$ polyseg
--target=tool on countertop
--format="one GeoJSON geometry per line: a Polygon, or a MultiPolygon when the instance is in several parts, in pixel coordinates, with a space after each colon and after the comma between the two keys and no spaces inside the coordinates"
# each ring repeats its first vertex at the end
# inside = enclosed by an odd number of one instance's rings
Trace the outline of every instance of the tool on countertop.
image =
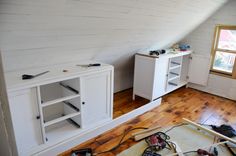
{"type": "Polygon", "coordinates": [[[26,74],[22,75],[22,80],[25,80],[32,79],[39,76],[43,75],[49,72],[50,71],[46,71],[35,75],[30,75],[26,74]]]}
{"type": "Polygon", "coordinates": [[[99,63],[95,63],[93,64],[82,65],[78,65],[76,66],[87,67],[97,67],[102,65],[99,63]]]}

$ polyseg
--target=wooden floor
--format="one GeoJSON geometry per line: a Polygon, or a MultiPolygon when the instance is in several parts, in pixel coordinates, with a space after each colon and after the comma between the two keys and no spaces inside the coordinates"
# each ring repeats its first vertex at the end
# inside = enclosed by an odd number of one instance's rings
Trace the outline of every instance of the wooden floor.
{"type": "MultiPolygon", "coordinates": [[[[223,123],[230,123],[236,130],[236,102],[223,98],[188,88],[182,88],[178,90],[167,95],[163,97],[162,104],[158,107],[125,123],[113,129],[74,148],[73,149],[77,149],[87,147],[91,147],[95,152],[99,152],[108,150],[117,144],[120,138],[124,131],[136,127],[150,127],[159,125],[164,127],[165,126],[169,126],[180,122],[183,117],[190,119],[197,122],[208,124],[214,124],[219,125],[223,123]]],[[[123,92],[115,94],[114,116],[117,117],[131,110],[135,107],[138,107],[142,105],[147,101],[139,97],[134,103],[131,99],[132,97],[132,90],[128,90],[123,92]],[[119,104],[122,109],[119,110],[119,104]],[[132,104],[137,106],[131,106],[132,104]]],[[[131,139],[129,139],[120,147],[116,150],[105,154],[100,154],[103,156],[114,156],[126,149],[135,144],[135,142],[131,139]]],[[[61,154],[63,156],[70,156],[71,149],[61,154]]]]}
{"type": "Polygon", "coordinates": [[[150,102],[149,101],[149,100],[136,96],[135,100],[133,102],[132,95],[132,89],[128,89],[128,90],[123,91],[115,94],[114,99],[113,114],[113,118],[116,118],[120,116],[138,108],[150,102]]]}

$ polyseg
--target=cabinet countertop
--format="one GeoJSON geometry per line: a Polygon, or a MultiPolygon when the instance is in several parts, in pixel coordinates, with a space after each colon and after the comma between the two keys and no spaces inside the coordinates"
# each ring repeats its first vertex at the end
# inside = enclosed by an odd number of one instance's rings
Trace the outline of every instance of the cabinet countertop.
{"type": "Polygon", "coordinates": [[[139,53],[136,55],[139,55],[153,58],[154,59],[167,58],[171,58],[181,56],[187,55],[193,53],[193,51],[192,50],[188,50],[186,51],[178,51],[172,52],[168,51],[166,54],[162,54],[158,56],[153,55],[155,56],[153,56],[148,54],[139,53]]]}
{"type": "Polygon", "coordinates": [[[17,71],[13,72],[5,72],[6,85],[7,87],[8,92],[10,91],[14,91],[22,89],[25,89],[37,86],[55,82],[68,79],[73,78],[84,75],[108,70],[113,70],[113,66],[107,64],[101,63],[101,66],[90,67],[76,66],[79,65],[87,65],[93,63],[97,63],[99,62],[91,61],[84,61],[82,62],[65,64],[49,66],[45,67],[35,68],[24,70],[17,71]],[[49,72],[45,74],[35,78],[27,80],[22,80],[22,75],[24,74],[35,75],[39,73],[46,72],[44,71],[49,71],[49,72]],[[63,70],[67,70],[67,72],[63,72],[63,70]]]}

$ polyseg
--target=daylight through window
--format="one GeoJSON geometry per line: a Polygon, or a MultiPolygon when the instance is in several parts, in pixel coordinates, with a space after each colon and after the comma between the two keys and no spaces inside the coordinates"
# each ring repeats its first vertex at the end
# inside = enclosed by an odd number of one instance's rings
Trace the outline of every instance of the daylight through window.
{"type": "Polygon", "coordinates": [[[236,65],[235,67],[236,61],[235,62],[236,56],[236,26],[217,26],[216,28],[214,41],[212,50],[213,58],[212,62],[211,71],[212,71],[233,76],[236,72],[236,65]]]}

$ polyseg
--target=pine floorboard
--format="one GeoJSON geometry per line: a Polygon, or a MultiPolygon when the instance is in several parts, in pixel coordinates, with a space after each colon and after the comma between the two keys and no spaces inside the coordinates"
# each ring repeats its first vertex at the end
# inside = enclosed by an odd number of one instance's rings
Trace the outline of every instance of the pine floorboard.
{"type": "MultiPolygon", "coordinates": [[[[95,152],[99,152],[108,150],[115,146],[119,141],[124,131],[132,128],[139,127],[153,127],[158,125],[164,127],[174,125],[182,122],[182,118],[187,118],[196,122],[207,124],[212,124],[219,125],[225,123],[232,125],[236,130],[236,102],[231,100],[199,91],[189,88],[181,88],[163,97],[161,105],[117,127],[94,138],[86,142],[60,154],[62,156],[69,156],[72,150],[88,147],[92,148],[95,152]]],[[[114,118],[121,116],[121,115],[141,106],[148,102],[147,100],[139,97],[137,97],[135,101],[132,101],[132,89],[131,89],[115,94],[114,101],[114,118]]],[[[111,152],[104,154],[98,156],[114,156],[133,145],[136,143],[131,139],[126,139],[131,136],[129,135],[125,138],[126,142],[117,149],[111,152]]]]}

